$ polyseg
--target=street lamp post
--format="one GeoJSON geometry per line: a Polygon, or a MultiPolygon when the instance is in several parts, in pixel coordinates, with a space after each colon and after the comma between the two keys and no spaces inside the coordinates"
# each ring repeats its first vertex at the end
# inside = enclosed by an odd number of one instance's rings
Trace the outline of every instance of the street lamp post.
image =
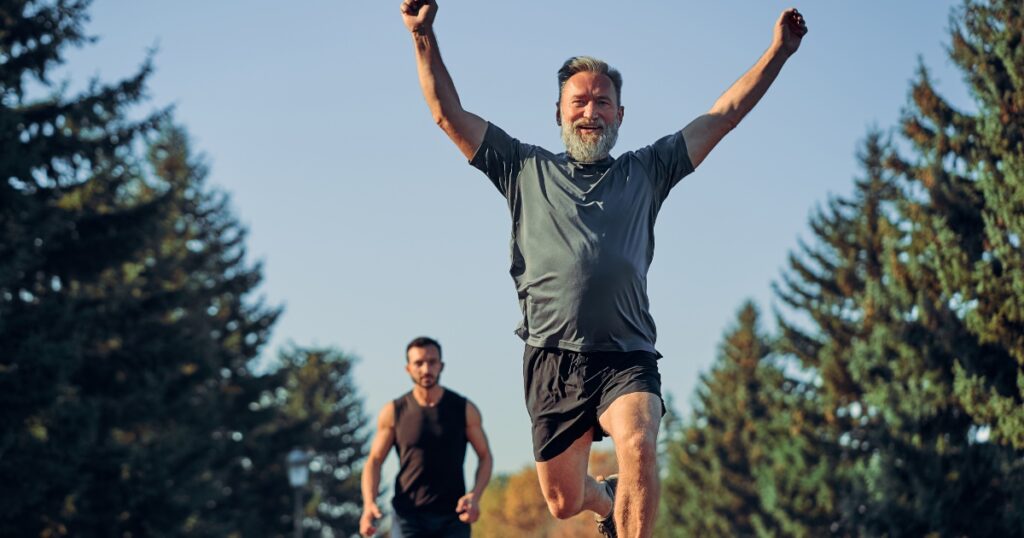
{"type": "Polygon", "coordinates": [[[301,520],[302,518],[301,495],[302,489],[308,484],[309,472],[308,464],[310,460],[310,456],[304,450],[297,448],[293,448],[288,454],[286,459],[289,483],[293,489],[294,501],[294,511],[293,515],[294,531],[294,538],[302,538],[301,520]]]}

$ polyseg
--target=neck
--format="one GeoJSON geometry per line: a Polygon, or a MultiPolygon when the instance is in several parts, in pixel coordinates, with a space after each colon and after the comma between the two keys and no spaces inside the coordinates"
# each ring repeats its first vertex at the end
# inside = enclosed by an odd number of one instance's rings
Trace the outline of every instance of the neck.
{"type": "Polygon", "coordinates": [[[428,389],[420,386],[414,386],[412,393],[417,402],[421,405],[426,406],[432,406],[436,405],[444,393],[444,389],[441,385],[437,384],[428,389]]]}

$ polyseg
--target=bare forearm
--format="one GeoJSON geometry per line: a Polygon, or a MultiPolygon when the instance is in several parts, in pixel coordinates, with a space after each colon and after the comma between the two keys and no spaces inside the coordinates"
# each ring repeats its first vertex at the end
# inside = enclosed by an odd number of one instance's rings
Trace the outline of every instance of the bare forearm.
{"type": "Polygon", "coordinates": [[[487,456],[479,461],[475,477],[474,487],[473,487],[472,491],[476,499],[480,499],[488,484],[492,474],[493,462],[491,457],[487,456]]]}
{"type": "Polygon", "coordinates": [[[426,28],[412,33],[416,55],[418,75],[422,92],[435,122],[449,137],[467,158],[472,158],[482,141],[486,128],[486,122],[477,116],[464,110],[451,77],[442,60],[434,32],[432,28],[426,28]]]}
{"type": "Polygon", "coordinates": [[[446,117],[462,110],[460,101],[452,80],[441,58],[435,35],[432,29],[427,29],[412,33],[416,55],[419,80],[424,97],[436,122],[440,125],[446,117]]]}
{"type": "Polygon", "coordinates": [[[802,15],[795,9],[791,8],[784,11],[776,22],[772,42],[769,48],[749,70],[720,96],[708,112],[698,117],[685,126],[682,131],[692,165],[698,167],[714,147],[746,116],[765,94],[778,75],[783,65],[792,54],[796,52],[807,29],[802,15]]]}
{"type": "Polygon", "coordinates": [[[725,126],[730,130],[736,126],[753,108],[765,94],[778,75],[783,65],[788,58],[787,54],[781,51],[774,43],[760,58],[754,66],[750,69],[725,92],[713,105],[708,114],[721,116],[725,121],[725,126]]]}
{"type": "Polygon", "coordinates": [[[683,129],[683,133],[691,162],[694,167],[699,166],[714,147],[732,130],[736,127],[764,95],[779,73],[788,56],[774,42],[771,47],[760,57],[756,64],[719,97],[709,111],[695,119],[683,129]]]}
{"type": "Polygon", "coordinates": [[[363,470],[361,480],[361,485],[363,501],[364,506],[374,505],[378,496],[381,473],[381,462],[368,460],[363,470]]]}

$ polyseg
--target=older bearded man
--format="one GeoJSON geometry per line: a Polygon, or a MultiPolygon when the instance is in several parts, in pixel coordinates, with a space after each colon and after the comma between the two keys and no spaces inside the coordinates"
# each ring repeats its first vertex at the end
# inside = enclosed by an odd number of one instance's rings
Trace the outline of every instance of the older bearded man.
{"type": "Polygon", "coordinates": [[[524,317],[516,333],[525,341],[524,380],[527,407],[532,421],[534,452],[540,484],[551,514],[564,519],[587,509],[598,514],[598,528],[605,536],[652,536],[659,491],[655,443],[663,409],[655,345],[656,332],[646,292],[647,272],[653,256],[655,218],[671,188],[703,161],[710,151],[759,101],[807,32],[803,17],[794,9],[785,10],[776,22],[770,47],[753,66],[716,101],[709,112],[655,143],[612,159],[609,155],[624,115],[621,75],[605,63],[590,57],[571,57],[558,72],[559,95],[555,113],[567,151],[559,154],[516,140],[496,126],[463,109],[453,83],[441,59],[433,27],[438,5],[432,0],[405,0],[401,7],[404,23],[413,34],[420,84],[435,121],[477,169],[483,171],[508,202],[513,228],[511,271],[524,317]],[[619,474],[599,482],[586,473],[591,443],[609,434],[615,442],[619,474]]]}

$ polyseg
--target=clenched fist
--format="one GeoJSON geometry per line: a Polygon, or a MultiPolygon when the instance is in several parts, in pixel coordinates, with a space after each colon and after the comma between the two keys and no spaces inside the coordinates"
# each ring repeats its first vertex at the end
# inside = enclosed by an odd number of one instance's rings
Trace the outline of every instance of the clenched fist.
{"type": "Polygon", "coordinates": [[[798,12],[794,7],[786,10],[782,13],[775,26],[774,33],[774,40],[786,54],[791,55],[799,48],[802,39],[808,30],[803,15],[798,12]]]}
{"type": "Polygon", "coordinates": [[[401,10],[404,23],[409,30],[414,33],[426,33],[431,27],[438,8],[437,3],[433,0],[404,0],[401,5],[401,10]]]}

